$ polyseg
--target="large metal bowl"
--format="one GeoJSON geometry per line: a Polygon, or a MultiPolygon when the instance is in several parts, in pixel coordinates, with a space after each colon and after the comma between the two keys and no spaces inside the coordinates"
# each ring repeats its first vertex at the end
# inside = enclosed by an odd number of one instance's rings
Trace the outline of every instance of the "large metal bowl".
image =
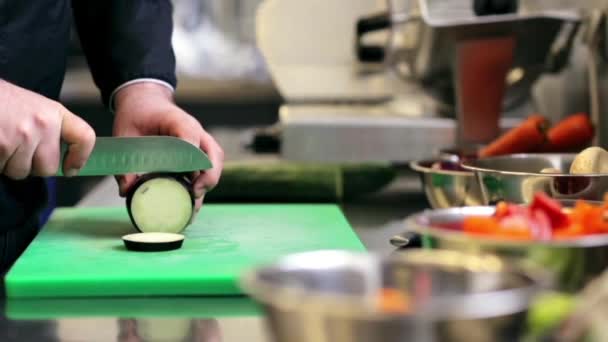
{"type": "Polygon", "coordinates": [[[483,200],[481,190],[473,172],[468,171],[436,169],[431,167],[435,162],[452,163],[458,164],[457,160],[442,159],[416,161],[410,162],[410,168],[419,174],[424,192],[429,203],[432,208],[444,208],[466,206],[477,206],[483,204],[483,200]]]}
{"type": "MultiPolygon", "coordinates": [[[[405,227],[408,233],[414,232],[421,234],[424,248],[455,250],[465,252],[474,252],[491,253],[503,257],[514,258],[530,262],[550,272],[554,278],[555,289],[567,292],[573,292],[581,290],[591,279],[600,275],[608,267],[608,234],[594,235],[568,240],[534,241],[509,240],[469,234],[462,231],[462,222],[466,216],[475,215],[489,216],[495,212],[495,207],[490,206],[429,210],[413,215],[405,219],[405,227]]],[[[566,201],[561,202],[567,205],[566,201]]]]}
{"type": "Polygon", "coordinates": [[[568,173],[576,154],[514,154],[503,156],[477,159],[462,162],[462,167],[473,172],[480,186],[484,205],[491,205],[503,200],[518,203],[531,203],[535,192],[542,191],[557,199],[583,199],[595,201],[602,201],[605,194],[608,190],[608,174],[581,174],[573,175],[568,173]],[[546,168],[556,168],[562,173],[549,174],[540,172],[546,168]]]}
{"type": "Polygon", "coordinates": [[[521,338],[528,306],[538,292],[544,288],[544,279],[536,273],[491,255],[469,254],[452,251],[435,251],[418,249],[383,257],[372,254],[337,251],[320,251],[291,255],[273,264],[261,266],[245,275],[241,287],[264,308],[271,337],[278,342],[312,342],[327,341],[338,342],[381,341],[385,342],[408,341],[513,341],[521,338]],[[396,289],[410,297],[412,307],[408,313],[387,313],[377,308],[378,291],[387,287],[396,289]]]}

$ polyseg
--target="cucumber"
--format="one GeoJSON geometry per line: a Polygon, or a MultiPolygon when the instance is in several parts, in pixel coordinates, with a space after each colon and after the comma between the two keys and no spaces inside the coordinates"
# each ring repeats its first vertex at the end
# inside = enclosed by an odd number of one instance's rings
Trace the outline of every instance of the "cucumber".
{"type": "Polygon", "coordinates": [[[364,195],[374,193],[382,189],[393,181],[397,176],[397,170],[389,164],[377,163],[370,163],[368,164],[347,164],[342,166],[343,180],[343,191],[344,199],[352,199],[364,195]]]}
{"type": "Polygon", "coordinates": [[[140,178],[131,188],[127,196],[126,204],[131,221],[136,229],[143,233],[157,232],[162,233],[181,233],[189,224],[194,214],[195,198],[191,184],[184,176],[169,174],[148,174],[140,178]]]}
{"type": "Polygon", "coordinates": [[[225,164],[220,181],[216,188],[205,196],[205,202],[237,201],[326,202],[337,202],[351,199],[380,190],[396,177],[396,172],[390,165],[380,164],[354,164],[350,165],[285,162],[233,162],[225,164]]]}
{"type": "Polygon", "coordinates": [[[218,201],[280,201],[327,202],[339,200],[342,196],[342,175],[339,167],[335,166],[274,162],[236,162],[225,164],[222,173],[219,184],[205,196],[205,202],[218,201]]]}

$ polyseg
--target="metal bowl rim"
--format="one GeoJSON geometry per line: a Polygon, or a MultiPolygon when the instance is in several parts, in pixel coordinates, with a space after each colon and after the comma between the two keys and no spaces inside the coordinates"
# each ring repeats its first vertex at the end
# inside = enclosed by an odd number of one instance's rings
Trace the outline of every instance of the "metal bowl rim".
{"type": "MultiPolygon", "coordinates": [[[[376,253],[349,252],[340,250],[322,250],[288,255],[286,258],[321,253],[336,253],[346,256],[378,261],[389,260],[409,263],[408,256],[415,253],[436,254],[446,253],[475,256],[491,256],[501,261],[505,267],[505,272],[517,274],[529,279],[529,283],[523,286],[500,290],[487,291],[479,294],[466,294],[446,296],[457,300],[459,310],[448,311],[446,306],[438,305],[432,312],[427,312],[424,318],[438,321],[448,319],[480,319],[508,315],[525,311],[530,305],[529,299],[546,288],[544,273],[533,266],[532,270],[517,266],[513,263],[508,263],[506,259],[490,253],[471,253],[448,250],[422,250],[402,252],[384,257],[376,253]],[[492,295],[492,299],[507,300],[509,304],[495,309],[492,314],[473,313],[461,314],[461,308],[483,307],[482,311],[488,309],[484,303],[484,298],[492,295]]],[[[258,273],[266,269],[280,265],[284,258],[276,262],[256,267],[243,273],[240,280],[241,288],[255,300],[263,304],[280,310],[313,313],[320,315],[324,314],[349,319],[371,321],[396,320],[415,320],[420,319],[420,313],[410,314],[404,314],[384,313],[365,309],[359,296],[349,295],[326,295],[295,287],[277,286],[262,281],[257,277],[258,273]]],[[[441,297],[434,297],[435,301],[446,300],[441,297]]]]}
{"type": "Polygon", "coordinates": [[[564,178],[568,177],[585,178],[589,178],[608,177],[608,174],[596,173],[580,174],[558,173],[523,172],[521,171],[509,171],[487,168],[476,166],[478,161],[488,161],[500,159],[507,159],[544,158],[552,156],[557,157],[557,156],[562,157],[566,156],[575,158],[576,154],[570,153],[528,153],[526,154],[511,154],[493,157],[482,158],[475,160],[461,162],[460,165],[466,169],[476,173],[493,173],[502,175],[525,176],[548,177],[555,177],[564,178]]]}
{"type": "Polygon", "coordinates": [[[450,213],[455,213],[459,215],[463,215],[465,211],[479,211],[483,213],[495,212],[495,206],[470,206],[468,207],[462,207],[435,209],[428,209],[418,213],[408,216],[404,222],[406,229],[424,235],[430,235],[434,237],[451,241],[465,242],[469,242],[473,241],[482,245],[488,246],[520,248],[539,247],[582,248],[597,247],[604,246],[608,247],[608,233],[589,235],[579,238],[543,241],[544,240],[512,240],[495,238],[469,234],[459,231],[452,231],[428,224],[420,223],[421,219],[437,215],[446,215],[450,213]]]}
{"type": "MultiPolygon", "coordinates": [[[[474,173],[470,171],[461,171],[437,169],[433,169],[429,167],[422,166],[421,163],[432,162],[439,162],[443,160],[439,159],[425,159],[423,160],[416,160],[409,163],[410,167],[415,171],[426,174],[437,174],[453,176],[474,177],[474,173]]],[[[454,163],[459,163],[458,161],[454,163]]]]}

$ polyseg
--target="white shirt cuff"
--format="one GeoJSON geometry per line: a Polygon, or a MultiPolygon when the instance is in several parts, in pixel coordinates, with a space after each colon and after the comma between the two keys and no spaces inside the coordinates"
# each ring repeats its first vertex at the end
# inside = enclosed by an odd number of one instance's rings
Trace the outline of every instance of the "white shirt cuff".
{"type": "Polygon", "coordinates": [[[123,88],[130,85],[137,83],[147,82],[159,84],[164,86],[168,88],[171,92],[175,92],[175,88],[170,84],[164,81],[158,79],[150,78],[137,78],[139,79],[134,79],[124,83],[117,87],[111,94],[109,100],[109,104],[110,110],[113,114],[114,112],[114,98],[116,93],[123,88]]]}

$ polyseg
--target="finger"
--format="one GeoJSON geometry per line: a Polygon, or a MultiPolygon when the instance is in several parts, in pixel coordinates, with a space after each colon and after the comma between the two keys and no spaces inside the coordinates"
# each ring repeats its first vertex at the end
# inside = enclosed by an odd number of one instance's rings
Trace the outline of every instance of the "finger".
{"type": "Polygon", "coordinates": [[[37,144],[31,142],[23,141],[17,148],[11,157],[8,159],[4,169],[4,174],[12,179],[19,180],[26,178],[30,173],[32,164],[32,160],[37,144]]]}
{"type": "Polygon", "coordinates": [[[15,152],[18,146],[19,145],[7,144],[4,144],[0,145],[0,171],[4,172],[7,163],[9,159],[15,152]]]}
{"type": "Polygon", "coordinates": [[[124,197],[126,196],[128,192],[137,180],[138,176],[134,174],[126,174],[128,175],[123,175],[115,176],[115,178],[118,184],[119,190],[119,196],[124,197]]]}
{"type": "Polygon", "coordinates": [[[200,176],[201,172],[199,171],[194,171],[190,173],[189,176],[190,179],[193,180],[197,179],[200,176]]]}
{"type": "Polygon", "coordinates": [[[66,176],[72,176],[76,174],[78,170],[84,166],[94,146],[96,136],[94,131],[84,120],[65,109],[64,108],[62,115],[61,138],[69,145],[69,149],[63,165],[64,172],[66,176]]]}
{"type": "Polygon", "coordinates": [[[218,184],[223,167],[224,159],[224,153],[222,149],[212,136],[203,130],[200,142],[201,149],[206,152],[212,164],[212,168],[201,173],[201,174],[196,180],[194,186],[195,193],[203,191],[210,191],[218,184]]]}
{"type": "Polygon", "coordinates": [[[46,177],[54,176],[61,166],[61,160],[60,147],[61,131],[54,129],[47,129],[45,132],[45,136],[40,138],[40,141],[45,143],[40,143],[34,152],[34,156],[32,160],[32,173],[37,176],[46,177]]]}
{"type": "Polygon", "coordinates": [[[204,200],[205,195],[203,194],[202,196],[198,197],[195,201],[195,211],[197,214],[200,210],[202,206],[202,204],[204,200]]]}
{"type": "Polygon", "coordinates": [[[36,176],[45,177],[56,175],[60,165],[60,155],[59,140],[56,138],[44,142],[44,143],[39,144],[34,153],[32,161],[32,174],[36,176]]]}
{"type": "MultiPolygon", "coordinates": [[[[184,131],[178,132],[177,137],[199,148],[200,142],[200,133],[196,128],[191,128],[184,131]]],[[[189,178],[193,181],[197,179],[200,176],[201,172],[197,170],[190,173],[189,178]]],[[[201,194],[200,188],[198,192],[195,188],[195,194],[198,198],[201,194]]],[[[200,129],[200,125],[195,126],[200,129]]],[[[194,126],[189,126],[192,127],[194,126]]]]}
{"type": "Polygon", "coordinates": [[[195,199],[195,203],[194,212],[191,218],[190,223],[191,223],[195,220],[199,213],[203,203],[205,195],[204,194],[195,199]]]}

